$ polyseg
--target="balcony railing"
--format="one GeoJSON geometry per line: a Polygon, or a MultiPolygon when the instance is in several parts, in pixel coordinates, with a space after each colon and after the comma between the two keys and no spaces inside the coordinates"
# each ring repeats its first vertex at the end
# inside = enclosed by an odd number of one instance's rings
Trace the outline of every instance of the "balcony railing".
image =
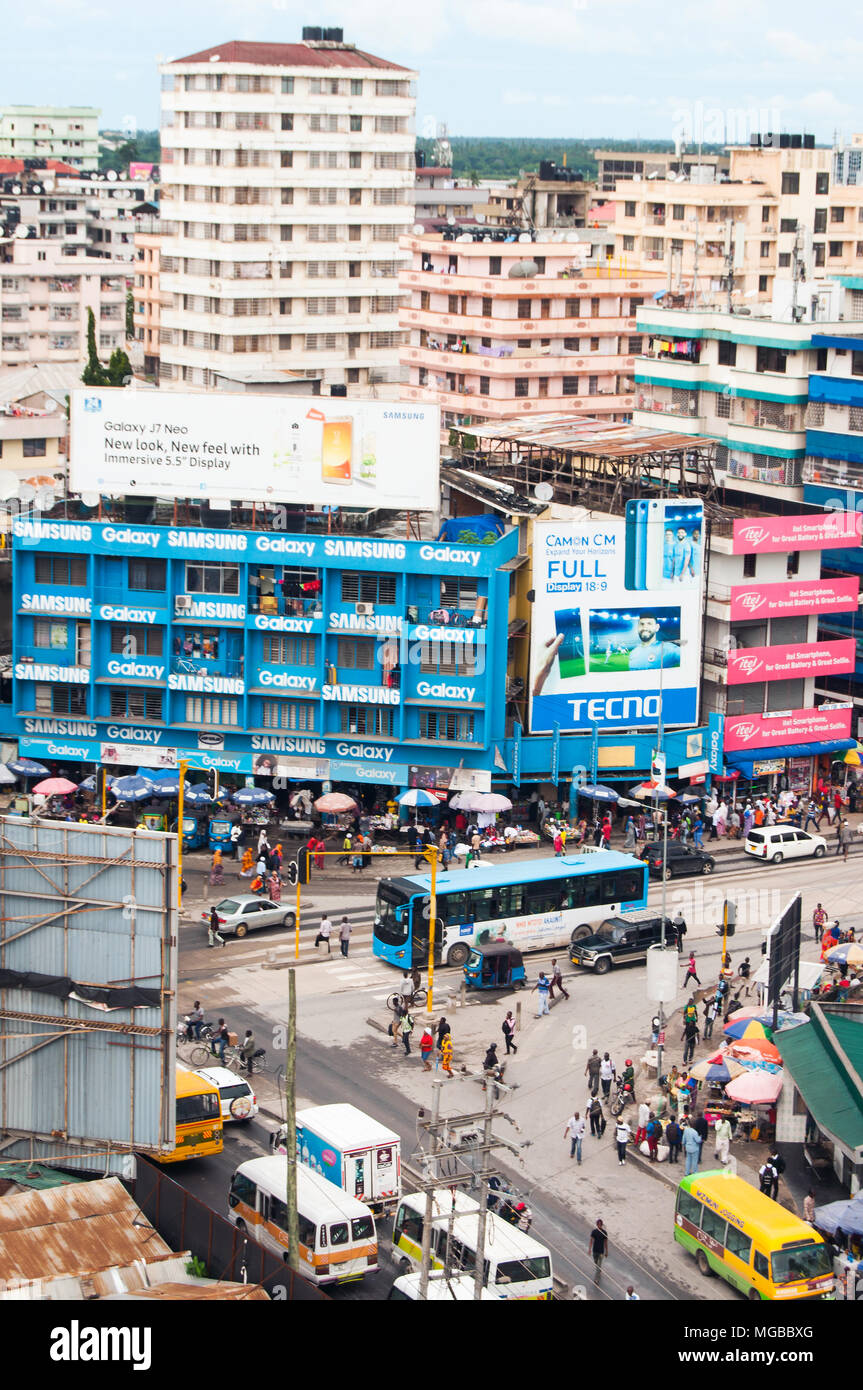
{"type": "Polygon", "coordinates": [[[443,603],[432,606],[408,605],[407,616],[409,624],[421,624],[438,627],[467,628],[485,627],[487,622],[486,604],[488,600],[481,595],[474,608],[468,609],[451,607],[443,603]]]}
{"type": "Polygon", "coordinates": [[[15,661],[30,664],[46,664],[65,667],[89,665],[89,661],[83,662],[79,659],[73,647],[59,648],[31,646],[19,646],[15,652],[15,661]]]}
{"type": "Polygon", "coordinates": [[[173,655],[170,662],[170,672],[176,674],[203,676],[218,675],[232,677],[242,677],[244,665],[242,658],[227,658],[186,655],[173,655]]]}
{"type": "Polygon", "coordinates": [[[740,457],[729,452],[726,468],[729,477],[781,486],[798,486],[802,483],[803,461],[799,459],[783,459],[767,456],[751,455],[740,457]]]}
{"type": "Polygon", "coordinates": [[[802,478],[803,483],[835,485],[857,489],[863,488],[863,465],[846,461],[809,457],[803,461],[802,478]]]}

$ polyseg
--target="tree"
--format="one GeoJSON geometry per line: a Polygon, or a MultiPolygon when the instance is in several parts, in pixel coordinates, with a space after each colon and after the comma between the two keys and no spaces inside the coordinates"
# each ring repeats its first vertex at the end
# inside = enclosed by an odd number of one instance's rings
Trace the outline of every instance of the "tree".
{"type": "Polygon", "coordinates": [[[115,348],[110,357],[107,372],[107,384],[111,386],[126,386],[132,378],[132,367],[128,356],[122,348],[115,348]]]}
{"type": "Polygon", "coordinates": [[[126,337],[129,341],[133,340],[135,335],[134,316],[134,300],[132,290],[127,290],[125,310],[125,323],[126,337]]]}
{"type": "Polygon", "coordinates": [[[87,313],[88,318],[87,337],[88,360],[81,379],[83,384],[96,387],[108,385],[108,376],[99,360],[96,346],[95,325],[95,317],[92,309],[88,308],[87,313]]]}

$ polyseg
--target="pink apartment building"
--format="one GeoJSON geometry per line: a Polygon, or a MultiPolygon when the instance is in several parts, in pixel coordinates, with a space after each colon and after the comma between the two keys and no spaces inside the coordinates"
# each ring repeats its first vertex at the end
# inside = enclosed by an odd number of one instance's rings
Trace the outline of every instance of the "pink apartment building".
{"type": "Polygon", "coordinates": [[[664,287],[664,276],[643,272],[627,277],[613,263],[589,269],[580,264],[587,249],[572,239],[504,240],[499,233],[463,233],[455,240],[438,235],[404,236],[399,245],[412,254],[412,263],[399,277],[404,298],[399,323],[408,332],[399,356],[405,376],[401,390],[402,399],[435,402],[442,407],[444,425],[500,418],[533,411],[540,415],[558,411],[627,420],[635,406],[634,365],[643,344],[635,322],[638,308],[664,287]]]}

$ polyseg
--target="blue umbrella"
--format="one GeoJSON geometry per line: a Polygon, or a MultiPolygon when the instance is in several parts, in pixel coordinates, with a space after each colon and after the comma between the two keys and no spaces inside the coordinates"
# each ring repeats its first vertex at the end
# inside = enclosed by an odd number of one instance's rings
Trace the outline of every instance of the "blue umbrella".
{"type": "Polygon", "coordinates": [[[401,793],[396,799],[398,804],[410,807],[434,807],[440,804],[439,799],[427,791],[419,788],[412,788],[401,793]]]}
{"type": "Polygon", "coordinates": [[[17,777],[29,778],[34,777],[44,777],[49,775],[49,769],[40,763],[26,758],[11,760],[4,766],[17,777]]]}
{"type": "Polygon", "coordinates": [[[115,779],[111,787],[112,794],[119,800],[133,802],[138,802],[152,798],[156,790],[155,784],[148,778],[136,776],[126,776],[115,779]]]}
{"type": "Polygon", "coordinates": [[[863,1235],[863,1193],[859,1193],[852,1199],[840,1200],[815,1209],[814,1225],[832,1235],[839,1226],[848,1235],[863,1235]]]}
{"type": "MultiPolygon", "coordinates": [[[[154,796],[161,798],[177,798],[179,795],[180,784],[179,777],[175,774],[159,778],[158,780],[154,780],[154,796]]],[[[189,786],[185,783],[184,797],[189,786]]],[[[141,780],[149,780],[145,778],[141,780]]]]}
{"type": "Polygon", "coordinates": [[[578,789],[578,794],[592,800],[612,803],[616,803],[619,799],[618,793],[609,787],[599,784],[585,784],[578,789]]]}
{"type": "Polygon", "coordinates": [[[184,792],[184,801],[188,804],[206,804],[212,801],[208,786],[204,783],[187,786],[184,792]]]}
{"type": "Polygon", "coordinates": [[[700,796],[689,793],[684,793],[677,798],[678,804],[687,805],[692,805],[699,804],[701,800],[700,796]]]}
{"type": "Polygon", "coordinates": [[[262,805],[275,800],[274,794],[267,790],[255,787],[242,788],[234,792],[230,798],[239,805],[262,805]]]}

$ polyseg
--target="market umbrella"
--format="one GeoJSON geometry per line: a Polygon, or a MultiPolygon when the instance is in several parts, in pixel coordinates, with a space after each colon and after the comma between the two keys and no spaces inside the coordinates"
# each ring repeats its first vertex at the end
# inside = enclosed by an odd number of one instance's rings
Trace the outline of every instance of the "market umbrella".
{"type": "Polygon", "coordinates": [[[736,1014],[733,1019],[724,1025],[723,1032],[728,1038],[750,1041],[754,1039],[762,1040],[771,1038],[770,1028],[752,1018],[738,1018],[736,1014]]]}
{"type": "Polygon", "coordinates": [[[424,789],[412,788],[400,794],[396,799],[398,804],[409,807],[430,807],[439,805],[438,798],[424,789]]]}
{"type": "Polygon", "coordinates": [[[52,777],[32,786],[32,792],[48,796],[59,795],[66,795],[77,790],[77,785],[65,778],[59,777],[52,777]]]}
{"type": "Polygon", "coordinates": [[[617,803],[620,799],[618,793],[613,789],[601,784],[591,784],[587,783],[577,789],[579,795],[592,800],[611,803],[617,803]]]}
{"type": "Polygon", "coordinates": [[[302,788],[292,794],[289,800],[290,807],[296,807],[299,803],[303,805],[307,813],[310,812],[312,804],[312,794],[309,788],[302,788]]]}
{"type": "Polygon", "coordinates": [[[201,805],[209,803],[212,799],[209,788],[206,784],[195,784],[187,786],[184,792],[184,803],[194,805],[201,805]]]}
{"type": "Polygon", "coordinates": [[[700,796],[690,793],[684,793],[678,797],[679,804],[686,805],[692,805],[699,804],[701,800],[700,796]]]}
{"type": "Polygon", "coordinates": [[[267,790],[255,787],[243,787],[232,793],[230,799],[240,805],[263,805],[275,800],[274,794],[267,790]]]}
{"type": "Polygon", "coordinates": [[[17,760],[11,760],[4,766],[17,777],[27,778],[36,777],[48,777],[49,769],[42,764],[33,760],[24,758],[17,760]]]}
{"type": "Polygon", "coordinates": [[[511,800],[502,794],[489,792],[480,794],[476,806],[476,810],[481,812],[494,813],[510,810],[513,804],[511,800]]]}
{"type": "Polygon", "coordinates": [[[850,766],[859,766],[863,765],[863,759],[860,754],[855,748],[846,752],[842,760],[843,763],[850,766]]]}
{"type": "Polygon", "coordinates": [[[853,967],[863,965],[863,947],[855,942],[836,945],[826,953],[825,959],[832,964],[853,967]]]}
{"type": "Polygon", "coordinates": [[[723,1057],[718,1061],[704,1060],[690,1068],[690,1075],[697,1080],[724,1086],[730,1081],[745,1073],[747,1069],[732,1057],[723,1057]]]}
{"type": "Polygon", "coordinates": [[[666,801],[676,797],[676,792],[667,786],[659,784],[654,786],[649,783],[643,783],[629,789],[632,796],[636,797],[640,801],[650,800],[659,801],[666,801]]]}
{"type": "Polygon", "coordinates": [[[136,776],[126,776],[115,779],[111,786],[112,794],[120,801],[138,802],[150,799],[155,795],[156,785],[148,778],[136,776]]]}
{"type": "Polygon", "coordinates": [[[776,1065],[780,1065],[782,1060],[779,1050],[775,1044],[765,1039],[752,1038],[731,1043],[728,1049],[728,1053],[737,1060],[751,1065],[764,1063],[776,1065]]]}
{"type": "Polygon", "coordinates": [[[0,785],[12,785],[17,781],[17,777],[4,765],[0,763],[0,785]]]}
{"type": "Polygon", "coordinates": [[[474,791],[459,792],[450,800],[449,804],[451,807],[465,811],[475,811],[479,809],[478,802],[482,794],[474,791]]]}
{"type": "MultiPolygon", "coordinates": [[[[179,795],[180,785],[179,776],[174,773],[156,780],[154,786],[154,796],[161,798],[177,798],[179,795]]],[[[188,790],[188,784],[184,784],[184,799],[188,790]]]]}
{"type": "Polygon", "coordinates": [[[332,792],[324,795],[317,799],[314,804],[319,811],[334,814],[355,810],[357,806],[355,799],[343,793],[332,792]]]}
{"type": "Polygon", "coordinates": [[[814,1226],[831,1235],[839,1228],[848,1235],[863,1236],[863,1192],[858,1192],[853,1198],[839,1200],[814,1209],[814,1226]]]}
{"type": "Polygon", "coordinates": [[[772,1073],[761,1071],[749,1071],[744,1075],[736,1078],[726,1085],[725,1093],[730,1099],[744,1103],[755,1104],[767,1104],[775,1102],[781,1091],[783,1083],[783,1071],[772,1073]]]}

